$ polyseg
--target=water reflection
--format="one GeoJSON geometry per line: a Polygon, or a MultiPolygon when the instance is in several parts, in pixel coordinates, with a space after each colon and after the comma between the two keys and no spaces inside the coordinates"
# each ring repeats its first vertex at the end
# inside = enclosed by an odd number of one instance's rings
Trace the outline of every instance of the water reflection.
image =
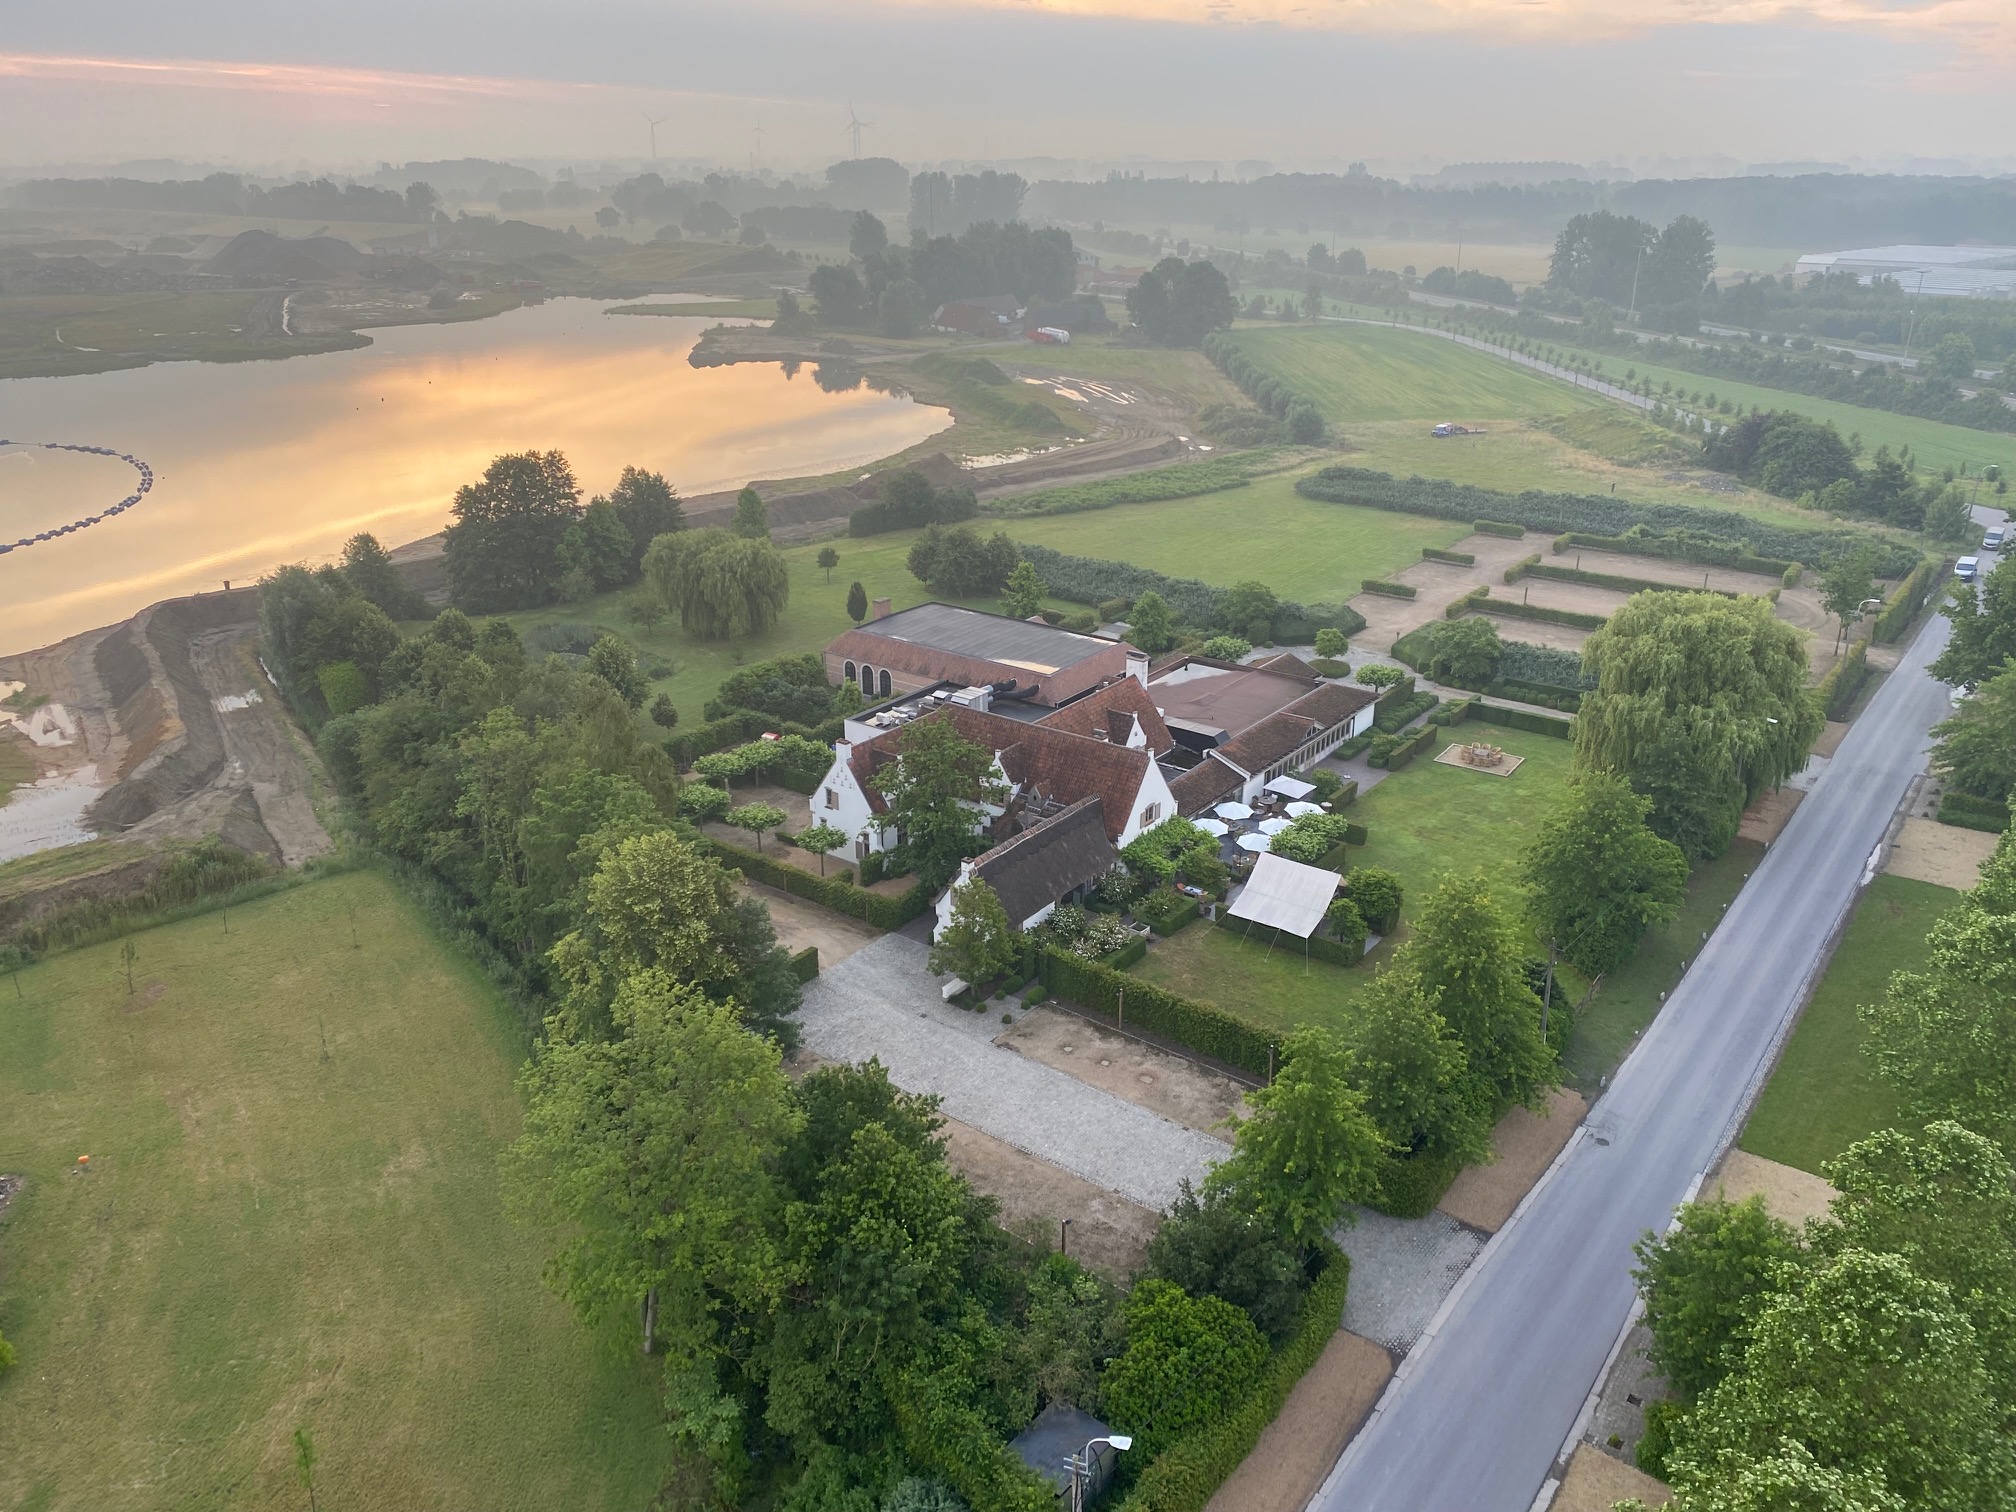
{"type": "MultiPolygon", "coordinates": [[[[157,483],[146,503],[116,520],[0,560],[0,650],[17,651],[120,618],[156,598],[255,577],[279,562],[330,557],[355,530],[372,530],[390,545],[426,535],[443,525],[452,493],[502,450],[560,448],[589,492],[608,487],[626,463],[660,469],[687,495],[764,479],[854,468],[920,441],[947,423],[946,413],[868,388],[852,365],[817,364],[813,384],[794,383],[773,364],[693,369],[684,359],[706,322],[681,318],[606,318],[594,302],[566,299],[479,323],[384,329],[369,349],[267,363],[177,364],[82,377],[0,381],[0,435],[111,445],[149,460],[157,483]]],[[[74,473],[0,462],[0,535],[10,539],[97,510],[101,481],[82,458],[74,473]]]]}

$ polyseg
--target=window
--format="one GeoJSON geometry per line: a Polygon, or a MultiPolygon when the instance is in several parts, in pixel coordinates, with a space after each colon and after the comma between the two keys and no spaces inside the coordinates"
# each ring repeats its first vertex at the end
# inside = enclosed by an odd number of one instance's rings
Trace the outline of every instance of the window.
{"type": "Polygon", "coordinates": [[[1160,803],[1152,803],[1145,806],[1141,812],[1140,821],[1141,826],[1145,829],[1155,824],[1159,818],[1160,810],[1160,803]]]}
{"type": "Polygon", "coordinates": [[[831,787],[826,787],[825,792],[825,806],[829,809],[837,809],[839,805],[837,791],[831,787]]]}
{"type": "Polygon", "coordinates": [[[889,669],[885,668],[879,672],[879,695],[886,697],[891,694],[891,677],[889,669]]]}
{"type": "Polygon", "coordinates": [[[857,666],[851,659],[844,662],[843,671],[843,680],[850,683],[857,681],[857,666]]]}

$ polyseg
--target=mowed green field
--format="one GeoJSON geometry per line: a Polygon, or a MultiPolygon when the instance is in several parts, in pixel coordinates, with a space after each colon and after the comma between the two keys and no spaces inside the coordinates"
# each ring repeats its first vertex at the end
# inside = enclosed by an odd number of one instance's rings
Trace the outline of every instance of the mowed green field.
{"type": "Polygon", "coordinates": [[[1611,402],[1441,338],[1374,326],[1240,328],[1230,338],[1294,389],[1312,399],[1333,425],[1408,419],[1470,421],[1547,416],[1611,402]]]}
{"type": "Polygon", "coordinates": [[[1865,1034],[1857,1013],[1859,1006],[1881,1000],[1892,972],[1920,968],[1929,954],[1925,936],[1936,917],[1959,899],[1957,890],[1885,873],[1875,878],[1856,906],[1836,952],[1806,1008],[1740,1139],[1742,1149],[1819,1175],[1821,1164],[1841,1154],[1850,1144],[1894,1122],[1899,1104],[1895,1091],[1878,1079],[1862,1050],[1865,1034]]]}
{"type": "Polygon", "coordinates": [[[595,1339],[539,1282],[544,1242],[504,1216],[497,1155],[520,1125],[513,1077],[524,1050],[515,1024],[488,984],[430,933],[385,876],[365,871],[312,882],[229,912],[135,934],[131,994],[118,942],[69,953],[24,970],[0,997],[0,1169],[27,1178],[0,1231],[0,1322],[20,1361],[0,1382],[0,1507],[54,1512],[125,1512],[306,1507],[293,1473],[293,1432],[307,1428],[319,1450],[318,1505],[343,1512],[482,1511],[649,1507],[664,1479],[667,1446],[656,1388],[631,1354],[595,1339]]]}
{"type": "Polygon", "coordinates": [[[1867,455],[1883,444],[1898,452],[1908,444],[1920,469],[1940,470],[1965,464],[1977,476],[1984,464],[1999,464],[2006,472],[2016,468],[2016,433],[1988,432],[1808,396],[1649,364],[1617,352],[1585,352],[1590,359],[1602,362],[1605,375],[1617,379],[1632,369],[1657,385],[1669,381],[1679,390],[1712,394],[1742,407],[1797,412],[1832,425],[1845,437],[1860,433],[1867,455]]]}

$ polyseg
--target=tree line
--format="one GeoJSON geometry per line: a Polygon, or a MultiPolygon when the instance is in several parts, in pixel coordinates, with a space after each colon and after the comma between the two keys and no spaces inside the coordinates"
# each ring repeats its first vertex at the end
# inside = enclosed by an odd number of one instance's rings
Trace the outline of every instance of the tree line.
{"type": "Polygon", "coordinates": [[[149,181],[114,177],[90,179],[31,179],[8,190],[9,202],[26,208],[156,210],[192,212],[199,214],[374,222],[431,222],[439,203],[439,195],[425,182],[413,182],[401,191],[353,183],[339,185],[325,178],[262,186],[235,174],[218,172],[197,180],[149,181]]]}
{"type": "Polygon", "coordinates": [[[1024,304],[1069,298],[1076,285],[1076,255],[1069,232],[1059,228],[1034,229],[1017,220],[983,221],[952,234],[931,235],[913,218],[909,245],[892,244],[883,221],[864,209],[854,216],[849,229],[850,265],[822,264],[811,272],[809,290],[818,321],[840,330],[871,327],[889,336],[912,336],[939,305],[951,300],[1011,295],[1024,304]]]}

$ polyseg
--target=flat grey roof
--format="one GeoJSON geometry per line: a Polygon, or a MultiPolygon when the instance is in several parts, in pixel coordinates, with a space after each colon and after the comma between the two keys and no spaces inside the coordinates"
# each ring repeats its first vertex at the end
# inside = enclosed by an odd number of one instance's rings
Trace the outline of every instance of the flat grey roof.
{"type": "Polygon", "coordinates": [[[1095,636],[1065,631],[1047,625],[935,602],[928,602],[858,626],[862,632],[982,660],[989,660],[1039,673],[1058,671],[1112,648],[1115,642],[1095,636]]]}

